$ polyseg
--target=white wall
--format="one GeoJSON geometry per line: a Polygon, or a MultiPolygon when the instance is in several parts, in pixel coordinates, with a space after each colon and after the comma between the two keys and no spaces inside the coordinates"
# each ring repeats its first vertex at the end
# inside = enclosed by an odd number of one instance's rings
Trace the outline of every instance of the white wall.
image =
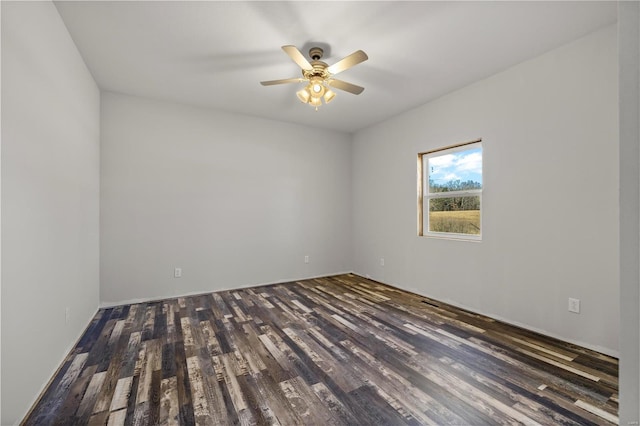
{"type": "Polygon", "coordinates": [[[618,352],[619,299],[618,238],[618,160],[617,51],[616,26],[612,26],[368,129],[356,133],[353,145],[353,186],[354,270],[358,273],[426,295],[613,354],[618,352]],[[484,157],[483,242],[476,243],[416,237],[416,153],[478,138],[483,138],[484,157]],[[578,316],[567,311],[567,297],[580,298],[582,311],[578,316]],[[380,258],[385,257],[385,267],[380,266],[380,258]]]}
{"type": "Polygon", "coordinates": [[[2,300],[2,425],[12,424],[23,417],[94,315],[99,303],[99,92],[52,2],[2,2],[2,300]],[[70,322],[65,324],[65,307],[70,307],[70,322]]]}
{"type": "Polygon", "coordinates": [[[619,413],[620,425],[638,424],[640,417],[640,240],[640,6],[638,2],[620,2],[618,10],[619,40],[619,58],[620,146],[620,296],[621,321],[620,328],[620,409],[619,413]]]}
{"type": "Polygon", "coordinates": [[[108,93],[102,96],[101,195],[101,301],[107,304],[140,299],[158,298],[351,271],[350,137],[345,134],[244,116],[108,93]],[[183,278],[173,278],[174,266],[183,268],[183,278]],[[304,264],[304,255],[310,255],[310,263],[304,264]]]}

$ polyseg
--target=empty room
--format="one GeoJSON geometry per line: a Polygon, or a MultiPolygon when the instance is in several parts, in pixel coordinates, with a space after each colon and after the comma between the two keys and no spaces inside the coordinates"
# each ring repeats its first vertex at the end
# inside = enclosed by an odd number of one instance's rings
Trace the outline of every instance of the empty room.
{"type": "Polygon", "coordinates": [[[611,425],[640,424],[640,3],[635,1],[352,1],[5,1],[0,2],[1,28],[1,353],[0,425],[215,425],[238,424],[303,425],[611,425]]]}

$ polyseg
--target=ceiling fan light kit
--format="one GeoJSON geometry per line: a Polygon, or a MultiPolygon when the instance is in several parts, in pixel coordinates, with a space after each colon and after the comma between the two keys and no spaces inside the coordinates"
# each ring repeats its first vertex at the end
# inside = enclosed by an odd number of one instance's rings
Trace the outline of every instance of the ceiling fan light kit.
{"type": "Polygon", "coordinates": [[[335,98],[336,94],[328,86],[357,95],[363,92],[364,88],[341,80],[334,79],[333,75],[346,70],[368,59],[367,55],[361,49],[330,66],[324,62],[320,61],[323,55],[323,49],[315,46],[309,50],[310,63],[295,46],[287,45],[281,47],[301,69],[303,78],[293,78],[260,82],[265,86],[292,83],[307,82],[307,86],[295,93],[301,102],[315,107],[316,111],[322,104],[322,98],[326,105],[335,98]]]}
{"type": "Polygon", "coordinates": [[[321,99],[324,99],[325,104],[327,104],[335,98],[336,94],[330,89],[324,85],[324,81],[314,76],[306,87],[296,93],[299,99],[303,103],[307,103],[317,108],[317,107],[321,105],[321,99]]]}

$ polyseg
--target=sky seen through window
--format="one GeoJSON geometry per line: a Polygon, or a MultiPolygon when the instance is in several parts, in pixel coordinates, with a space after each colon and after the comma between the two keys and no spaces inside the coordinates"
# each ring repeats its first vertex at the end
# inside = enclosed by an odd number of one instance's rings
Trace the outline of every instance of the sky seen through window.
{"type": "Polygon", "coordinates": [[[428,160],[429,180],[436,185],[443,185],[451,181],[459,180],[465,182],[470,180],[482,184],[482,148],[478,147],[448,154],[429,158],[428,160]]]}

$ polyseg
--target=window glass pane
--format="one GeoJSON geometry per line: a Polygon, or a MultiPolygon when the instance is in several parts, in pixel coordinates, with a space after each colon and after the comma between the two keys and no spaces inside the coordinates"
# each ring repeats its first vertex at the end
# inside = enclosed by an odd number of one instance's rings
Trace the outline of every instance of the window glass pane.
{"type": "Polygon", "coordinates": [[[470,196],[466,197],[434,198],[428,199],[428,214],[429,232],[439,232],[465,234],[474,234],[479,235],[481,223],[480,218],[480,196],[470,196]]]}
{"type": "Polygon", "coordinates": [[[427,170],[427,181],[425,187],[425,191],[430,193],[456,191],[482,188],[482,146],[476,146],[470,148],[441,155],[437,155],[428,157],[426,162],[427,170]]]}

